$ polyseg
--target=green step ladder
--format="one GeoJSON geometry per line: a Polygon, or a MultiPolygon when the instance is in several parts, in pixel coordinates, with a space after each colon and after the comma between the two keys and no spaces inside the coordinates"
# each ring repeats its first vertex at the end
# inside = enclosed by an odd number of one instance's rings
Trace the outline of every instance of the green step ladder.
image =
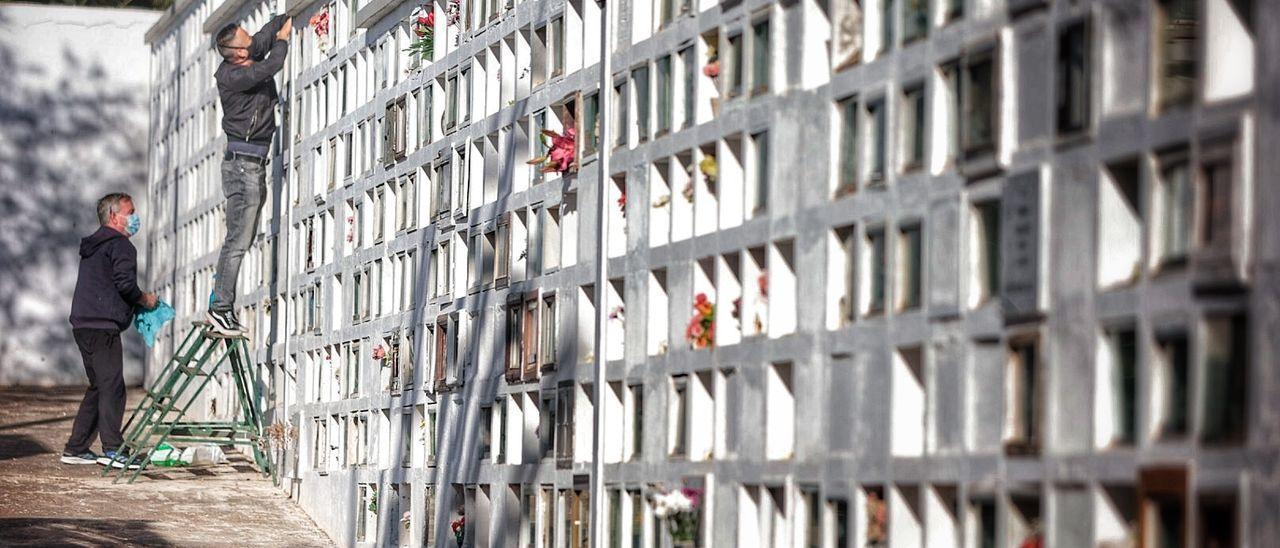
{"type": "Polygon", "coordinates": [[[215,332],[207,322],[193,320],[192,327],[172,357],[146,391],[122,429],[124,440],[121,450],[127,451],[129,458],[123,467],[106,466],[102,473],[104,477],[115,472],[114,484],[128,476],[128,483],[133,483],[150,462],[150,452],[163,443],[188,444],[208,443],[251,447],[255,464],[264,475],[272,475],[273,467],[266,454],[264,441],[263,414],[257,403],[247,344],[245,337],[227,337],[215,332]],[[228,364],[238,403],[233,421],[185,421],[188,410],[224,364],[228,364]]]}

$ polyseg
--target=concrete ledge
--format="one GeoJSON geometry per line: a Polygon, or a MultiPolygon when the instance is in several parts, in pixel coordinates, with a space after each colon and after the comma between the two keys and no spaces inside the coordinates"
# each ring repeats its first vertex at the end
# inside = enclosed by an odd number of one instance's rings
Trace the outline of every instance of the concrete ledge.
{"type": "Polygon", "coordinates": [[[244,6],[248,4],[249,0],[226,0],[205,20],[202,29],[205,34],[211,34],[215,32],[222,26],[231,21],[236,13],[244,6]]]}
{"type": "Polygon", "coordinates": [[[285,7],[284,14],[293,17],[295,17],[317,2],[319,0],[287,0],[285,7]]]}
{"type": "Polygon", "coordinates": [[[151,45],[171,29],[178,19],[180,14],[184,12],[193,2],[193,0],[176,0],[173,5],[164,11],[162,16],[148,29],[144,36],[144,43],[151,45]]]}
{"type": "Polygon", "coordinates": [[[366,6],[358,11],[354,23],[357,28],[370,28],[384,16],[404,3],[400,0],[374,0],[366,6]]]}

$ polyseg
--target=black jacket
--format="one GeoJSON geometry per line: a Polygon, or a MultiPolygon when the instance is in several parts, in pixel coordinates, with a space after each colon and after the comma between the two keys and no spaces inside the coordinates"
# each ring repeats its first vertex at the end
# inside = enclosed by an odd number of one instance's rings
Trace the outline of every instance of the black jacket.
{"type": "Polygon", "coordinates": [[[222,127],[229,141],[240,141],[269,147],[275,129],[274,108],[278,96],[273,75],[283,67],[288,49],[288,42],[274,38],[286,20],[287,16],[279,15],[270,21],[253,36],[249,53],[254,62],[247,66],[238,66],[224,60],[216,70],[215,76],[223,113],[222,127]]]}
{"type": "Polygon", "coordinates": [[[81,240],[79,273],[74,293],[69,321],[73,327],[117,331],[125,331],[130,325],[135,307],[140,306],[144,293],[138,286],[136,270],[136,249],[125,235],[111,228],[103,226],[97,231],[81,240]]]}

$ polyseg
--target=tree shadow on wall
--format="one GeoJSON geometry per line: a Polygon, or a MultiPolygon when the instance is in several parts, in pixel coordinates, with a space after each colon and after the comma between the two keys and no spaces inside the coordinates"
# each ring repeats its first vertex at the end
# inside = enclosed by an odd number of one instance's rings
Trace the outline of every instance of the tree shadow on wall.
{"type": "MultiPolygon", "coordinates": [[[[146,201],[147,140],[146,123],[147,93],[145,86],[126,86],[112,79],[107,69],[95,62],[85,62],[70,51],[63,50],[64,71],[57,75],[19,54],[10,43],[0,43],[0,73],[5,75],[5,85],[0,86],[0,212],[0,299],[0,382],[83,382],[82,366],[67,320],[78,269],[79,239],[97,229],[95,201],[109,191],[131,192],[142,210],[146,201]]],[[[125,336],[126,371],[139,364],[143,353],[138,337],[125,336]]],[[[142,258],[146,247],[140,238],[133,239],[142,258]]],[[[0,29],[11,23],[0,13],[0,29]]]]}

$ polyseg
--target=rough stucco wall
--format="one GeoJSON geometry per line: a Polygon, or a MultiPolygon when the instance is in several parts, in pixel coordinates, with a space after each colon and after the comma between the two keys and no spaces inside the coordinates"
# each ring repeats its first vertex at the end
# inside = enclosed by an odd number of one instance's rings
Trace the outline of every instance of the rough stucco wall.
{"type": "MultiPolygon", "coordinates": [[[[142,36],[160,13],[138,10],[11,5],[0,6],[0,72],[5,78],[0,90],[0,212],[0,232],[5,235],[0,245],[0,384],[80,384],[85,382],[82,363],[67,321],[77,273],[79,239],[97,229],[94,206],[99,196],[115,190],[133,194],[146,228],[147,92],[149,53],[142,36]]],[[[132,330],[125,334],[125,379],[134,384],[143,378],[142,339],[132,330]]],[[[140,260],[145,257],[145,239],[135,238],[140,260]]]]}

